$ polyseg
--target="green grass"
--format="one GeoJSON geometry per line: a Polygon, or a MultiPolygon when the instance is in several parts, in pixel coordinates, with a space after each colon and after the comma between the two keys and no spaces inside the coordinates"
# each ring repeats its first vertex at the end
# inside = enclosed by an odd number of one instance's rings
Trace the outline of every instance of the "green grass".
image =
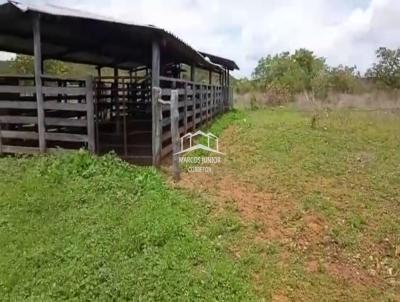
{"type": "Polygon", "coordinates": [[[112,156],[97,158],[84,153],[28,158],[0,158],[0,300],[20,301],[77,300],[194,301],[270,301],[284,296],[290,301],[398,301],[400,289],[400,261],[394,250],[400,247],[400,116],[392,113],[337,111],[322,114],[315,129],[311,128],[311,115],[287,108],[266,110],[234,111],[219,118],[208,130],[219,136],[225,154],[222,165],[214,167],[217,181],[227,175],[235,181],[234,185],[250,183],[258,189],[257,193],[276,199],[275,207],[287,207],[279,227],[293,232],[293,237],[270,239],[267,233],[260,237],[265,221],[245,219],[230,195],[222,211],[212,191],[201,192],[170,188],[163,175],[153,169],[130,166],[112,156]],[[298,247],[298,238],[308,231],[305,217],[322,217],[326,227],[322,237],[306,251],[298,247]],[[365,279],[358,280],[354,274],[342,279],[347,273],[344,269],[335,277],[329,270],[328,263],[340,263],[344,268],[355,267],[365,279]],[[311,272],[307,266],[310,260],[316,260],[318,268],[311,272]],[[371,269],[375,272],[375,281],[370,280],[371,269]]]}
{"type": "Polygon", "coordinates": [[[74,300],[79,301],[100,300],[172,301],[214,300],[227,301],[252,299],[252,294],[245,272],[241,271],[222,249],[218,235],[219,221],[210,221],[208,217],[209,207],[204,201],[200,202],[180,192],[167,188],[162,177],[153,169],[132,167],[111,156],[96,159],[82,152],[78,154],[27,158],[0,158],[0,243],[0,299],[15,301],[74,300]]]}
{"type": "MultiPolygon", "coordinates": [[[[400,280],[396,272],[400,272],[400,260],[394,250],[400,247],[400,116],[394,113],[376,112],[337,111],[322,114],[315,129],[311,129],[311,115],[286,108],[268,109],[270,110],[242,111],[242,117],[231,125],[235,134],[221,139],[227,147],[223,174],[233,175],[238,181],[255,184],[260,191],[274,194],[277,200],[291,200],[291,217],[284,217],[286,227],[301,236],[305,229],[303,219],[307,215],[320,215],[327,224],[326,243],[316,246],[305,252],[294,249],[288,244],[272,241],[265,243],[279,246],[280,251],[289,251],[289,266],[282,268],[281,258],[268,256],[256,249],[247,251],[248,257],[258,259],[250,267],[258,274],[262,284],[258,289],[260,296],[272,298],[274,292],[282,292],[288,297],[296,301],[301,296],[304,300],[328,301],[332,299],[356,301],[393,301],[398,297],[400,280]],[[332,261],[332,251],[339,253],[339,261],[363,270],[368,277],[372,269],[381,281],[380,285],[369,285],[336,280],[325,271],[310,273],[306,271],[306,261],[311,258],[326,263],[332,261]]],[[[258,222],[254,222],[252,227],[242,233],[242,238],[249,237],[248,233],[258,229],[258,222]]]]}
{"type": "Polygon", "coordinates": [[[371,113],[344,111],[332,112],[320,119],[318,129],[310,129],[310,116],[293,111],[282,109],[281,110],[248,112],[248,125],[241,125],[238,130],[238,138],[241,142],[241,146],[233,146],[230,153],[232,169],[241,170],[240,177],[255,181],[261,188],[281,194],[288,193],[306,210],[313,209],[323,214],[332,221],[336,218],[346,218],[346,230],[362,234],[363,227],[368,228],[368,234],[379,240],[389,237],[394,244],[399,244],[400,222],[399,210],[400,182],[400,116],[388,113],[371,113]]]}

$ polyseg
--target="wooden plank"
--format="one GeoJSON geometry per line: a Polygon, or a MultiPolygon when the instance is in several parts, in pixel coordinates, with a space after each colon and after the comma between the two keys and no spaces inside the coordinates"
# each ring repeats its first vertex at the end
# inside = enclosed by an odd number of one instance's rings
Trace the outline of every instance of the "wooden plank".
{"type": "Polygon", "coordinates": [[[85,83],[86,89],[86,102],[87,118],[86,123],[87,121],[87,126],[88,146],[88,150],[93,153],[95,153],[96,152],[95,135],[94,106],[93,95],[93,79],[94,78],[91,77],[87,78],[85,83]]]}
{"type": "MultiPolygon", "coordinates": [[[[162,141],[164,142],[171,139],[172,136],[171,131],[165,131],[167,132],[163,133],[162,137],[162,141]]],[[[180,135],[184,134],[184,128],[182,127],[180,127],[179,130],[180,135]]]]}
{"type": "Polygon", "coordinates": [[[2,142],[2,127],[0,123],[0,155],[3,153],[2,148],[3,143],[2,142]]]}
{"type": "Polygon", "coordinates": [[[187,132],[188,114],[188,85],[186,82],[184,85],[184,118],[184,125],[185,133],[187,132]]]}
{"type": "Polygon", "coordinates": [[[40,152],[46,152],[45,130],[45,119],[44,104],[42,86],[42,64],[41,39],[40,18],[40,14],[33,14],[33,29],[34,63],[35,81],[35,85],[37,105],[37,119],[39,139],[39,146],[40,152]]]}
{"type": "Polygon", "coordinates": [[[204,87],[202,84],[201,88],[200,99],[200,115],[201,125],[203,125],[203,119],[204,103],[204,87]]]}
{"type": "Polygon", "coordinates": [[[0,74],[0,78],[4,78],[21,79],[25,80],[29,79],[33,80],[34,79],[34,75],[32,74],[0,74]]]}
{"type": "Polygon", "coordinates": [[[100,136],[99,131],[99,126],[101,113],[99,113],[99,106],[99,95],[101,94],[101,90],[103,85],[102,80],[101,66],[97,66],[98,75],[99,76],[93,80],[95,80],[96,88],[96,102],[94,102],[95,116],[96,117],[95,124],[95,145],[96,153],[99,154],[100,139],[99,136],[100,136]]]}
{"type": "Polygon", "coordinates": [[[83,119],[77,119],[57,118],[52,118],[48,117],[45,119],[46,125],[53,126],[61,126],[80,127],[86,127],[87,125],[87,121],[83,119]]]}
{"type": "MultiPolygon", "coordinates": [[[[168,111],[170,111],[170,105],[165,104],[161,104],[161,107],[163,112],[168,111]]],[[[186,107],[185,106],[185,102],[183,101],[179,102],[178,103],[178,108],[186,107]]]]}
{"type": "MultiPolygon", "coordinates": [[[[170,124],[171,122],[171,117],[165,117],[167,118],[163,118],[161,122],[162,126],[163,127],[164,127],[170,124]]],[[[181,120],[185,117],[184,112],[180,113],[179,114],[179,120],[181,120]]]]}
{"type": "Polygon", "coordinates": [[[49,95],[56,95],[60,94],[74,96],[80,96],[80,95],[84,96],[86,92],[86,88],[84,87],[43,87],[42,89],[44,94],[49,95]]]}
{"type": "Polygon", "coordinates": [[[118,68],[114,68],[113,70],[114,74],[113,87],[112,95],[113,99],[113,104],[115,105],[116,121],[117,121],[116,126],[116,134],[119,134],[120,132],[120,111],[119,92],[119,80],[118,78],[119,72],[118,68]]]}
{"type": "Polygon", "coordinates": [[[37,124],[38,121],[36,116],[0,116],[0,123],[9,124],[37,124]]]}
{"type": "Polygon", "coordinates": [[[37,105],[36,102],[20,101],[1,101],[0,99],[0,109],[37,109],[37,105]]]}
{"type": "Polygon", "coordinates": [[[153,41],[152,46],[152,145],[153,165],[159,168],[161,161],[161,153],[162,149],[161,142],[161,135],[162,131],[161,126],[161,107],[158,101],[161,94],[160,83],[160,47],[157,41],[153,41]]]}
{"type": "Polygon", "coordinates": [[[211,88],[211,117],[212,119],[215,113],[215,88],[213,85],[211,88]]]}
{"type": "Polygon", "coordinates": [[[164,147],[161,152],[161,157],[163,158],[172,152],[172,144],[168,144],[170,145],[164,147]]]}
{"type": "Polygon", "coordinates": [[[164,127],[168,125],[170,125],[171,121],[171,118],[169,117],[167,118],[163,118],[161,122],[162,127],[164,127]]]}
{"type": "Polygon", "coordinates": [[[87,106],[86,104],[78,103],[69,103],[51,102],[45,102],[44,104],[44,108],[48,110],[70,111],[76,111],[83,112],[87,111],[87,106]]]}
{"type": "MultiPolygon", "coordinates": [[[[170,89],[168,88],[166,89],[162,89],[162,96],[171,96],[171,94],[174,89],[170,89]]],[[[185,91],[184,89],[175,89],[177,90],[179,95],[184,95],[185,91]]]]}
{"type": "Polygon", "coordinates": [[[230,72],[228,68],[227,70],[227,85],[228,95],[228,99],[229,109],[232,109],[233,107],[233,99],[231,95],[230,84],[230,72]]]}
{"type": "Polygon", "coordinates": [[[36,90],[35,86],[16,86],[4,85],[0,85],[0,93],[7,93],[26,94],[31,94],[33,95],[36,91],[36,90]]]}
{"type": "Polygon", "coordinates": [[[180,144],[179,121],[179,110],[178,106],[179,96],[179,92],[175,89],[171,94],[171,135],[173,155],[173,177],[175,181],[179,181],[180,179],[179,155],[178,153],[180,150],[180,144]]]}
{"type": "Polygon", "coordinates": [[[88,142],[88,139],[89,141],[88,135],[75,134],[67,133],[55,133],[47,132],[45,135],[46,140],[55,141],[74,142],[88,142]]]}
{"type": "MultiPolygon", "coordinates": [[[[127,120],[127,115],[128,113],[126,111],[127,106],[126,103],[128,97],[126,92],[125,91],[123,98],[123,130],[124,148],[124,155],[127,156],[128,156],[128,139],[127,120]]],[[[130,70],[130,75],[131,77],[128,84],[131,85],[132,85],[132,73],[130,70]]],[[[123,88],[125,84],[125,80],[123,79],[122,79],[122,86],[123,88]]]]}
{"type": "Polygon", "coordinates": [[[15,139],[25,139],[36,140],[40,137],[39,136],[37,132],[29,131],[20,131],[4,130],[0,131],[0,135],[2,138],[15,139]]]}
{"type": "MultiPolygon", "coordinates": [[[[195,119],[196,111],[196,104],[197,96],[196,85],[194,85],[192,86],[193,94],[192,99],[191,104],[192,102],[192,106],[191,109],[192,107],[191,113],[193,117],[193,121],[195,119]]],[[[188,130],[189,129],[194,127],[194,122],[191,123],[193,123],[192,127],[188,126],[188,130]]],[[[189,102],[188,106],[190,104],[189,102]]]]}
{"type": "Polygon", "coordinates": [[[189,81],[184,79],[174,78],[164,76],[160,76],[159,79],[161,81],[172,82],[174,81],[178,83],[183,83],[194,84],[194,82],[193,81],[189,81]]]}
{"type": "Polygon", "coordinates": [[[50,101],[56,101],[60,102],[60,95],[62,99],[62,101],[69,103],[74,103],[74,101],[81,101],[85,99],[85,95],[76,95],[78,96],[70,95],[62,95],[58,94],[52,96],[44,95],[44,100],[46,104],[46,101],[52,102],[50,101]],[[68,101],[70,102],[67,102],[68,101]]]}
{"type": "Polygon", "coordinates": [[[206,121],[208,124],[209,120],[209,99],[210,101],[209,96],[209,87],[206,87],[206,121]]]}
{"type": "Polygon", "coordinates": [[[22,154],[36,154],[40,152],[40,148],[34,147],[15,146],[7,145],[2,145],[2,151],[3,153],[22,154]]]}
{"type": "Polygon", "coordinates": [[[47,74],[46,74],[42,76],[42,79],[47,81],[51,80],[55,82],[57,81],[68,82],[84,82],[85,80],[85,78],[83,77],[73,77],[59,75],[55,76],[47,74]]]}

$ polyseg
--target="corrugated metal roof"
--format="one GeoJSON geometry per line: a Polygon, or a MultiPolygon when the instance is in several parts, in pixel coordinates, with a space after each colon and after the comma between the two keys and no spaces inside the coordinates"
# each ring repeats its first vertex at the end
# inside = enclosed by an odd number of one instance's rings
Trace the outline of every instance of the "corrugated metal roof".
{"type": "Polygon", "coordinates": [[[126,60],[132,62],[119,63],[121,68],[131,68],[134,64],[133,59],[149,59],[143,54],[129,55],[129,51],[134,51],[141,47],[148,46],[150,40],[157,38],[165,44],[165,52],[170,59],[182,58],[187,63],[194,63],[202,67],[216,70],[220,68],[219,64],[214,64],[212,59],[208,60],[196,50],[173,34],[161,28],[151,25],[144,25],[125,22],[82,11],[49,4],[32,3],[19,0],[9,0],[6,4],[0,6],[0,46],[3,50],[24,53],[30,53],[29,45],[31,37],[27,34],[31,29],[31,23],[24,19],[30,19],[30,14],[39,12],[42,16],[42,43],[48,43],[43,48],[43,55],[49,58],[59,59],[107,66],[112,64],[112,60],[125,53],[126,60]],[[76,29],[78,37],[73,37],[65,32],[76,29]],[[85,43],[86,49],[79,50],[80,42],[85,43]],[[83,24],[74,28],[74,24],[79,21],[83,24]],[[10,6],[17,8],[20,14],[10,8],[10,6]],[[10,20],[14,20],[14,26],[10,27],[10,20]],[[93,39],[92,43],[84,40],[93,39]],[[91,28],[85,31],[82,27],[91,28]],[[69,53],[68,49],[75,50],[69,53]],[[96,49],[96,44],[101,43],[96,49]],[[108,41],[110,45],[105,45],[108,41]],[[114,49],[119,48],[119,52],[114,49]],[[65,49],[64,53],[61,49],[65,49]]]}
{"type": "Polygon", "coordinates": [[[239,69],[238,65],[232,60],[220,57],[221,56],[218,56],[204,52],[200,52],[200,54],[207,58],[209,58],[213,63],[218,64],[227,68],[230,70],[232,70],[239,69]]]}

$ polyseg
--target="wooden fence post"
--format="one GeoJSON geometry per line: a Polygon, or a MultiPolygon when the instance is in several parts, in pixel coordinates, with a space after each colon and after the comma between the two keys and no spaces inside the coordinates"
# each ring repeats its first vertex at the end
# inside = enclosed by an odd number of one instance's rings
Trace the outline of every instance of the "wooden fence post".
{"type": "Polygon", "coordinates": [[[180,145],[179,122],[179,95],[177,90],[171,90],[171,100],[170,104],[171,116],[171,138],[172,142],[173,162],[173,177],[175,181],[179,181],[180,179],[179,155],[180,154],[176,154],[180,151],[180,145]]]}
{"type": "Polygon", "coordinates": [[[40,15],[36,13],[33,17],[33,35],[34,57],[34,63],[35,83],[37,106],[37,120],[39,140],[39,144],[40,152],[44,153],[46,150],[46,143],[45,134],[46,130],[45,125],[45,120],[44,101],[42,87],[42,63],[41,40],[40,15]]]}
{"type": "Polygon", "coordinates": [[[0,156],[2,153],[2,128],[0,123],[0,156]]]}
{"type": "Polygon", "coordinates": [[[191,130],[194,130],[196,127],[196,106],[197,96],[196,85],[193,81],[192,90],[192,125],[191,130]]]}
{"type": "Polygon", "coordinates": [[[95,124],[94,115],[94,109],[93,92],[94,94],[93,87],[93,79],[92,77],[88,77],[85,82],[86,84],[86,96],[87,118],[87,126],[88,146],[88,150],[93,153],[97,152],[96,151],[95,140],[95,127],[94,122],[95,124]]]}
{"type": "Polygon", "coordinates": [[[118,68],[114,68],[114,85],[113,98],[115,109],[116,126],[115,130],[119,137],[120,133],[120,108],[119,89],[119,72],[118,68]]]}
{"type": "Polygon", "coordinates": [[[153,161],[153,165],[159,168],[161,160],[161,146],[162,148],[161,141],[162,137],[161,112],[162,108],[158,101],[161,96],[161,88],[157,87],[153,87],[152,92],[152,116],[153,114],[152,121],[152,141],[153,161]]]}
{"type": "Polygon", "coordinates": [[[186,134],[188,129],[188,110],[188,84],[189,83],[185,82],[184,87],[184,134],[186,134]]]}
{"type": "Polygon", "coordinates": [[[210,119],[209,116],[209,107],[210,109],[209,104],[210,99],[209,96],[210,90],[208,84],[206,87],[206,99],[205,97],[206,103],[206,124],[208,125],[210,119]]]}
{"type": "Polygon", "coordinates": [[[214,86],[212,86],[212,119],[214,119],[216,114],[216,87],[214,86]]]}
{"type": "Polygon", "coordinates": [[[151,72],[152,80],[151,84],[152,88],[152,157],[153,165],[159,168],[161,161],[161,140],[162,132],[161,117],[162,109],[158,101],[161,96],[160,79],[160,63],[161,59],[160,46],[157,41],[153,41],[152,46],[152,74],[151,72]]]}
{"type": "Polygon", "coordinates": [[[126,79],[122,78],[122,100],[123,112],[122,110],[123,118],[123,133],[124,151],[124,155],[127,156],[128,156],[128,143],[127,124],[127,106],[126,102],[128,93],[128,88],[129,84],[127,82],[125,88],[125,80],[126,79]]]}
{"type": "Polygon", "coordinates": [[[200,85],[200,126],[204,125],[203,124],[203,108],[204,92],[204,86],[202,85],[200,85]]]}

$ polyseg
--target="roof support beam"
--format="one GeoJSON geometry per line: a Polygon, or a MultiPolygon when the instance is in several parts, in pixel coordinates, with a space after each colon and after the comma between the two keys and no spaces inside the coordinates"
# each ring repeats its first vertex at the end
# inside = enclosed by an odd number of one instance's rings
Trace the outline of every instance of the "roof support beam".
{"type": "Polygon", "coordinates": [[[44,104],[42,86],[42,63],[41,40],[40,17],[39,13],[33,16],[33,30],[34,62],[35,84],[37,104],[38,131],[39,137],[39,146],[40,152],[46,152],[45,127],[44,104]]]}
{"type": "Polygon", "coordinates": [[[116,113],[116,130],[115,128],[116,134],[120,134],[120,111],[119,92],[119,72],[118,68],[114,68],[114,84],[113,82],[114,88],[113,93],[115,109],[116,113]]]}
{"type": "Polygon", "coordinates": [[[162,135],[161,116],[161,106],[158,101],[158,97],[159,97],[156,93],[156,88],[160,87],[160,60],[161,62],[160,46],[157,41],[153,41],[152,46],[152,145],[153,165],[159,168],[161,160],[161,139],[162,135]]]}

